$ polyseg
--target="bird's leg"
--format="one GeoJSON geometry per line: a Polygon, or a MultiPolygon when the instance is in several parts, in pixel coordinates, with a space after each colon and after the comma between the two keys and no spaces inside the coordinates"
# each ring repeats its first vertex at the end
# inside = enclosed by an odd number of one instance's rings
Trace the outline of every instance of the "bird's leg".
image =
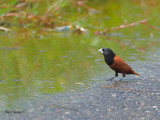
{"type": "Polygon", "coordinates": [[[115,77],[111,77],[110,79],[106,79],[112,81],[114,78],[118,76],[118,72],[116,70],[115,73],[115,77]]]}
{"type": "Polygon", "coordinates": [[[123,77],[125,77],[125,74],[123,72],[123,77]]]}
{"type": "Polygon", "coordinates": [[[118,76],[118,72],[115,71],[115,77],[117,77],[118,76]]]}

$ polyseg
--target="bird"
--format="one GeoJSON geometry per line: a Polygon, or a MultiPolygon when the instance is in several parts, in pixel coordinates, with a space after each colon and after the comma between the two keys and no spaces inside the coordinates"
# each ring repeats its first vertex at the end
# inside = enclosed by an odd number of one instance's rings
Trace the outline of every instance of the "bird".
{"type": "Polygon", "coordinates": [[[104,59],[106,63],[111,69],[115,71],[115,77],[117,77],[119,72],[120,73],[123,75],[124,78],[126,74],[134,74],[140,76],[140,75],[133,70],[132,69],[129,65],[125,62],[117,55],[109,48],[101,48],[101,49],[97,51],[101,52],[104,56],[104,59]]]}

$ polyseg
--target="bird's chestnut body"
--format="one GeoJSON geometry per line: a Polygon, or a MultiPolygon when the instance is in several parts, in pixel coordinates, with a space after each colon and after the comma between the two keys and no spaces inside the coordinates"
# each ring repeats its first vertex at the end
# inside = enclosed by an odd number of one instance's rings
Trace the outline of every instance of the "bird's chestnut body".
{"type": "Polygon", "coordinates": [[[122,73],[124,78],[125,76],[125,74],[134,74],[140,76],[139,74],[132,70],[132,68],[126,63],[117,55],[110,49],[108,48],[103,48],[98,51],[101,52],[104,56],[105,61],[110,68],[115,71],[115,75],[117,78],[118,74],[118,73],[122,73]]]}

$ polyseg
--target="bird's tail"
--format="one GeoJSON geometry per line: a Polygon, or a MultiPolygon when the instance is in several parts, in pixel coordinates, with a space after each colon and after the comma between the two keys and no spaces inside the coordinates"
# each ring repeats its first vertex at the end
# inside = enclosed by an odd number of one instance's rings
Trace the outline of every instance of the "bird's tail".
{"type": "Polygon", "coordinates": [[[133,70],[133,74],[140,76],[139,74],[134,71],[133,70]]]}

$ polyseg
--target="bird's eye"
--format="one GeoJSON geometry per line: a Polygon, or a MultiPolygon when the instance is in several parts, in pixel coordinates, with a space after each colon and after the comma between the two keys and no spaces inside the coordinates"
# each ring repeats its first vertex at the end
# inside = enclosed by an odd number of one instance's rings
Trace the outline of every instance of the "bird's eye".
{"type": "Polygon", "coordinates": [[[104,49],[103,47],[102,51],[106,50],[104,49]]]}

